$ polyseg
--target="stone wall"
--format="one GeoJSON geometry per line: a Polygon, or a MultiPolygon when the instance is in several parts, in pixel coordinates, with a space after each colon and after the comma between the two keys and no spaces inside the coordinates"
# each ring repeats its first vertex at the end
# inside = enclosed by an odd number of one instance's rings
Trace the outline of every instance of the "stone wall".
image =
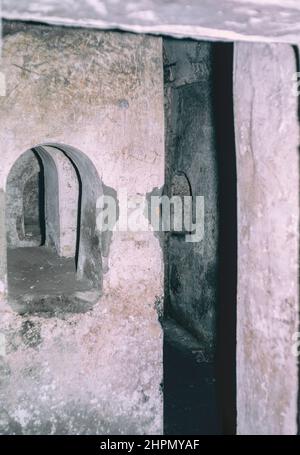
{"type": "Polygon", "coordinates": [[[103,296],[90,312],[83,314],[67,314],[45,318],[38,314],[20,316],[14,313],[5,298],[6,274],[6,248],[4,218],[6,179],[13,163],[27,150],[40,144],[67,144],[81,151],[91,160],[105,187],[118,196],[122,188],[126,188],[129,196],[144,200],[153,189],[163,185],[164,168],[163,90],[161,38],[58,28],[28,25],[7,26],[4,30],[2,69],[7,75],[7,96],[0,99],[1,149],[0,194],[0,250],[1,333],[5,335],[5,356],[1,357],[1,402],[0,433],[91,434],[154,434],[162,432],[162,333],[156,310],[163,294],[163,266],[161,246],[152,232],[114,232],[110,242],[105,247],[105,273],[103,277],[103,296]]]}
{"type": "Polygon", "coordinates": [[[203,428],[211,434],[222,432],[234,434],[236,422],[235,339],[236,309],[236,180],[232,85],[233,45],[229,43],[198,42],[189,40],[164,39],[166,111],[166,191],[171,193],[179,172],[186,176],[193,197],[204,196],[204,219],[198,219],[198,224],[204,221],[204,239],[191,243],[185,241],[185,235],[167,235],[166,250],[166,299],[165,312],[168,318],[166,326],[166,342],[185,350],[187,356],[195,356],[198,370],[203,382],[195,400],[201,402],[203,428]],[[177,327],[174,331],[174,321],[177,327]]]}
{"type": "Polygon", "coordinates": [[[243,434],[295,434],[297,430],[297,406],[298,380],[297,357],[292,353],[293,335],[298,332],[299,316],[298,278],[299,244],[298,239],[299,217],[299,135],[298,98],[294,95],[292,78],[296,68],[296,56],[292,47],[285,45],[242,44],[235,44],[235,70],[234,93],[237,157],[238,189],[238,293],[237,336],[237,379],[238,433],[243,434]]]}
{"type": "Polygon", "coordinates": [[[217,159],[213,105],[213,43],[178,41],[170,39],[164,41],[165,59],[166,97],[168,101],[167,118],[167,171],[166,190],[171,197],[174,192],[174,183],[179,172],[185,175],[190,186],[192,196],[204,196],[204,220],[198,220],[199,224],[204,221],[204,239],[196,242],[187,242],[185,236],[173,234],[168,236],[168,264],[169,268],[168,285],[168,314],[202,341],[203,357],[207,360],[212,359],[215,346],[215,332],[217,281],[218,218],[217,205],[218,198],[217,159]]]}

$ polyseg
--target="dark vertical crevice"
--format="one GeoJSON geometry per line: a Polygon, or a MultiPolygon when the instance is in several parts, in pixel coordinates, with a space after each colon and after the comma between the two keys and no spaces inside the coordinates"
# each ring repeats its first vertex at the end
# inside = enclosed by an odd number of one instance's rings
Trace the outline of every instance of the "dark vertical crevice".
{"type": "MultiPolygon", "coordinates": [[[[300,435],[300,369],[299,360],[298,363],[298,398],[297,419],[297,434],[300,435]]],[[[294,53],[295,57],[296,71],[300,76],[300,57],[299,50],[298,46],[293,46],[294,53]]],[[[298,119],[300,125],[300,97],[298,94],[298,119]]],[[[300,257],[300,247],[298,250],[298,257],[300,257]]],[[[300,333],[300,324],[298,330],[300,333]]],[[[300,145],[298,149],[300,152],[300,145]]],[[[300,230],[300,224],[299,226],[299,232],[300,230]]],[[[299,296],[299,302],[300,300],[300,294],[299,296]]],[[[299,288],[300,290],[300,285],[299,288]]]]}
{"type": "Polygon", "coordinates": [[[38,161],[40,169],[38,179],[38,187],[39,199],[38,197],[39,205],[39,224],[41,237],[41,241],[40,245],[42,246],[45,245],[46,239],[46,228],[45,205],[45,183],[44,166],[41,158],[37,152],[33,149],[33,152],[35,156],[38,161]]]}
{"type": "Polygon", "coordinates": [[[218,248],[219,266],[218,291],[217,326],[216,370],[219,401],[219,406],[224,434],[236,434],[236,332],[237,256],[237,187],[236,164],[234,125],[233,98],[233,45],[218,43],[214,47],[213,80],[214,121],[218,168],[219,196],[219,244],[218,248]]]}
{"type": "Polygon", "coordinates": [[[78,187],[79,193],[78,197],[77,216],[77,221],[76,242],[75,260],[76,270],[78,266],[79,251],[80,247],[81,229],[81,219],[82,213],[81,215],[82,209],[82,182],[80,174],[78,170],[75,165],[75,168],[78,180],[78,187]]]}
{"type": "Polygon", "coordinates": [[[70,160],[72,163],[74,167],[78,181],[78,198],[77,213],[77,217],[76,238],[76,243],[75,258],[75,262],[76,270],[78,266],[79,252],[80,246],[81,230],[82,200],[82,181],[80,173],[78,169],[72,160],[70,160]]]}
{"type": "MultiPolygon", "coordinates": [[[[294,56],[295,54],[295,61],[296,71],[300,76],[300,61],[299,48],[297,46],[293,46],[294,56]]],[[[300,124],[300,101],[299,101],[298,102],[298,120],[300,124]]],[[[298,96],[298,101],[299,99],[299,97],[298,96]]]]}
{"type": "Polygon", "coordinates": [[[170,194],[170,183],[173,175],[180,171],[186,172],[192,180],[194,195],[205,195],[205,237],[196,254],[195,245],[181,244],[168,234],[165,247],[165,260],[167,273],[165,285],[166,301],[164,327],[165,336],[164,349],[164,409],[166,434],[236,434],[236,299],[237,277],[237,212],[236,167],[233,104],[233,44],[198,42],[189,40],[179,41],[168,39],[165,43],[165,53],[169,59],[165,58],[166,130],[166,191],[170,194]]]}

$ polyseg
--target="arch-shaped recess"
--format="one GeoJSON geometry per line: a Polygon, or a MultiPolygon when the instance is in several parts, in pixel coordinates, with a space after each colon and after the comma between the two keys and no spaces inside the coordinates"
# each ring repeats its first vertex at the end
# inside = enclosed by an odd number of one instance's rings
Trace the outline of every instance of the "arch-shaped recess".
{"type": "Polygon", "coordinates": [[[103,195],[103,187],[97,171],[91,160],[81,151],[69,145],[53,143],[45,143],[40,146],[44,148],[53,148],[60,151],[66,155],[73,164],[76,171],[79,183],[79,197],[80,199],[78,221],[79,221],[78,230],[76,254],[77,272],[79,277],[84,277],[92,281],[94,287],[99,288],[102,282],[99,278],[102,274],[102,260],[100,246],[100,233],[97,229],[96,221],[97,209],[97,201],[99,197],[103,195]]]}
{"type": "MultiPolygon", "coordinates": [[[[72,301],[86,300],[83,291],[89,291],[88,301],[98,296],[102,286],[102,264],[100,234],[96,227],[97,205],[97,200],[103,194],[102,185],[98,174],[91,160],[82,152],[72,147],[61,144],[46,143],[35,146],[21,155],[14,163],[8,175],[6,187],[6,213],[7,245],[8,249],[28,248],[37,247],[37,241],[32,241],[26,237],[25,220],[32,214],[23,214],[28,200],[37,200],[36,194],[28,195],[25,191],[26,201],[24,194],[24,188],[28,188],[34,192],[33,184],[36,174],[42,175],[41,181],[45,184],[42,193],[43,201],[39,200],[39,215],[44,215],[44,232],[40,236],[40,243],[45,249],[39,250],[38,255],[52,254],[51,261],[61,267],[66,276],[72,272],[67,268],[63,268],[72,262],[77,279],[73,282],[74,292],[70,289],[67,297],[66,293],[68,289],[63,282],[71,276],[65,278],[62,272],[57,281],[62,283],[60,292],[60,285],[53,287],[56,301],[68,301],[69,305],[72,301]],[[43,204],[44,211],[40,208],[43,204]]],[[[51,302],[51,288],[42,297],[51,302]]],[[[34,301],[34,291],[31,291],[29,299],[25,291],[25,299],[34,301]]],[[[8,257],[8,294],[10,294],[9,265],[9,254],[8,257]]],[[[34,250],[26,250],[27,257],[32,256],[34,250]]],[[[22,256],[24,250],[20,250],[14,253],[15,257],[17,253],[22,256]]],[[[14,258],[14,267],[19,266],[14,258]]],[[[37,208],[33,208],[31,212],[36,213],[37,208]]],[[[41,289],[37,286],[41,295],[41,289]]]]}
{"type": "Polygon", "coordinates": [[[184,172],[180,171],[178,171],[172,176],[171,183],[171,197],[174,196],[182,196],[180,197],[188,196],[192,196],[192,191],[190,181],[189,181],[187,176],[184,172]]]}
{"type": "Polygon", "coordinates": [[[174,173],[171,179],[171,185],[170,190],[171,194],[171,198],[177,197],[181,202],[181,214],[178,213],[177,216],[180,215],[179,220],[179,225],[182,224],[182,231],[180,232],[174,230],[175,217],[174,212],[174,206],[171,207],[171,214],[173,218],[171,225],[171,233],[176,235],[180,234],[184,234],[191,231],[191,225],[193,218],[193,202],[192,195],[193,197],[192,188],[190,182],[186,174],[182,171],[178,171],[174,173]]]}

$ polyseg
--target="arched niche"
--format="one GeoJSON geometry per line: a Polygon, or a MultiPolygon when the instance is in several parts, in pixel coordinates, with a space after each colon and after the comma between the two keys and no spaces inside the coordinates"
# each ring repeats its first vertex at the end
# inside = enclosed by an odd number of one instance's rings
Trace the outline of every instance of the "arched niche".
{"type": "Polygon", "coordinates": [[[102,286],[102,264],[100,234],[96,225],[96,214],[97,200],[102,194],[102,184],[93,163],[85,154],[70,146],[53,143],[38,145],[22,154],[14,163],[7,178],[6,187],[5,215],[7,258],[6,272],[8,301],[19,312],[71,312],[86,311],[98,300],[102,286]],[[30,230],[39,231],[37,235],[30,235],[30,230]],[[32,226],[28,221],[35,221],[32,226]]]}

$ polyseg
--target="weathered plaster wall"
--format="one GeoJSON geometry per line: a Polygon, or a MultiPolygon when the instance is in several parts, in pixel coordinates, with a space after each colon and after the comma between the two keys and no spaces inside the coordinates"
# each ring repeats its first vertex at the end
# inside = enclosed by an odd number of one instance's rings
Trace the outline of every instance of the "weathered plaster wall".
{"type": "MultiPolygon", "coordinates": [[[[162,400],[160,386],[162,378],[162,333],[156,310],[162,295],[163,267],[161,250],[158,239],[150,232],[115,232],[112,237],[103,284],[103,295],[92,311],[82,314],[45,318],[40,315],[20,316],[14,313],[1,293],[1,333],[5,335],[6,356],[1,357],[1,404],[0,425],[1,433],[114,433],[162,433],[162,400]]],[[[130,196],[144,198],[154,187],[162,187],[164,172],[164,152],[162,66],[161,38],[114,33],[72,30],[28,25],[19,32],[15,30],[4,37],[2,67],[7,75],[8,86],[7,96],[0,99],[1,149],[0,194],[4,194],[8,172],[16,159],[25,151],[35,145],[43,143],[68,144],[84,152],[93,163],[104,183],[115,190],[118,196],[124,186],[130,196]]],[[[0,293],[4,290],[5,272],[5,240],[3,236],[3,196],[0,213],[1,265],[0,293]]]]}
{"type": "Polygon", "coordinates": [[[292,76],[296,69],[296,61],[293,48],[286,45],[235,44],[235,70],[234,93],[237,152],[238,196],[238,280],[237,367],[238,433],[243,434],[296,434],[296,428],[298,380],[297,359],[292,353],[293,334],[298,331],[299,300],[298,295],[298,259],[299,245],[298,238],[299,216],[299,140],[298,99],[293,95],[292,76]]]}
{"type": "Polygon", "coordinates": [[[126,2],[119,0],[45,0],[41,3],[34,0],[2,0],[2,13],[4,18],[41,21],[57,24],[72,25],[105,29],[110,28],[116,28],[143,33],[157,33],[182,37],[204,38],[237,40],[298,42],[299,36],[300,6],[298,0],[191,0],[187,1],[171,0],[133,0],[126,2]]]}

